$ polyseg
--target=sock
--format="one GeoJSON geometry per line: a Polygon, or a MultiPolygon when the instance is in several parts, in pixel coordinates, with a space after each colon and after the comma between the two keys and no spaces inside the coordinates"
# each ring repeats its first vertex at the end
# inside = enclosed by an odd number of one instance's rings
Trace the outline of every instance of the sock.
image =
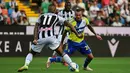
{"type": "Polygon", "coordinates": [[[64,61],[70,65],[70,64],[72,61],[70,57],[66,54],[64,54],[63,57],[64,61]]]}
{"type": "Polygon", "coordinates": [[[34,54],[30,53],[26,56],[25,63],[25,65],[28,66],[32,60],[33,59],[33,55],[34,54]]]}
{"type": "Polygon", "coordinates": [[[51,57],[50,60],[52,62],[62,62],[62,57],[60,56],[56,56],[58,57],[51,57]]]}
{"type": "Polygon", "coordinates": [[[52,57],[56,57],[57,56],[57,52],[55,50],[52,55],[52,57]]]}
{"type": "Polygon", "coordinates": [[[86,68],[91,61],[93,59],[87,58],[86,59],[84,63],[84,68],[86,68]]]}

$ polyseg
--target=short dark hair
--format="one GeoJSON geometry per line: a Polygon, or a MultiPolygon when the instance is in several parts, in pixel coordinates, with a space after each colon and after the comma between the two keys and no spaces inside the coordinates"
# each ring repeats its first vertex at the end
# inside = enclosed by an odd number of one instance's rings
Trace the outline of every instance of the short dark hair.
{"type": "Polygon", "coordinates": [[[76,11],[79,11],[77,12],[82,11],[82,8],[78,6],[77,8],[76,6],[76,11]]]}
{"type": "Polygon", "coordinates": [[[57,7],[53,4],[50,4],[48,8],[48,12],[54,12],[54,8],[52,7],[57,7]]]}
{"type": "Polygon", "coordinates": [[[71,5],[71,4],[68,0],[65,4],[65,6],[68,5],[72,6],[71,5]]]}

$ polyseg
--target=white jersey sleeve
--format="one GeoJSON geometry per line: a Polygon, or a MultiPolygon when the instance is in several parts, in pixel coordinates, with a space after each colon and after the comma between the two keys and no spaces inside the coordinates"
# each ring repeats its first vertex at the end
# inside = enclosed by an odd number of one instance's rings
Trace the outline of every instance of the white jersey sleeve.
{"type": "Polygon", "coordinates": [[[58,12],[58,15],[61,16],[62,16],[62,12],[61,14],[62,11],[58,12]]]}
{"type": "Polygon", "coordinates": [[[35,22],[40,24],[41,20],[42,19],[40,19],[42,15],[40,15],[37,20],[37,21],[35,22]]]}

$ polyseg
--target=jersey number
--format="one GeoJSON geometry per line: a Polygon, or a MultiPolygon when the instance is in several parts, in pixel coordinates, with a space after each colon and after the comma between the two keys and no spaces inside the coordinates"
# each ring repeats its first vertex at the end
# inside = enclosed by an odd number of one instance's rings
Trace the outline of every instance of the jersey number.
{"type": "Polygon", "coordinates": [[[50,20],[52,20],[52,16],[45,16],[41,17],[43,18],[41,23],[42,25],[42,26],[46,27],[50,27],[52,25],[52,21],[50,20]]]}

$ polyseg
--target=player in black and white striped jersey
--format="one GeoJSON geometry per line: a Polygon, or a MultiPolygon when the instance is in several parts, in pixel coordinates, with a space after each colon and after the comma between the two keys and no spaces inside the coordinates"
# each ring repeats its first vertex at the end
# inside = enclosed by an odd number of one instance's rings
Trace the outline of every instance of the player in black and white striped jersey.
{"type": "Polygon", "coordinates": [[[59,13],[58,11],[58,15],[59,15],[66,19],[67,20],[69,20],[69,18],[73,18],[75,16],[75,12],[72,10],[71,9],[71,3],[70,2],[66,2],[65,5],[65,9],[60,11],[59,13]]]}
{"type": "Polygon", "coordinates": [[[57,38],[56,38],[54,29],[56,28],[57,23],[61,23],[59,24],[64,25],[70,27],[70,28],[78,37],[82,37],[83,36],[77,33],[75,28],[63,18],[55,14],[54,14],[56,10],[56,7],[54,5],[50,5],[48,11],[49,9],[49,13],[43,14],[40,16],[39,17],[37,22],[36,23],[34,30],[34,40],[32,45],[32,49],[31,50],[26,57],[24,66],[23,66],[17,70],[19,71],[17,72],[21,72],[28,69],[28,67],[33,58],[33,57],[36,53],[40,53],[41,51],[44,47],[44,46],[48,46],[51,50],[55,50],[59,55],[63,56],[63,59],[71,66],[72,61],[68,55],[64,53],[62,53],[63,49],[62,51],[62,45],[60,45],[60,43],[57,38]]]}
{"type": "MultiPolygon", "coordinates": [[[[60,11],[59,13],[58,11],[58,15],[64,18],[66,18],[64,19],[68,21],[75,16],[75,12],[72,10],[71,9],[71,3],[70,2],[66,2],[65,5],[65,9],[60,11]]],[[[63,25],[62,27],[61,25],[60,27],[61,31],[60,29],[60,34],[62,34],[64,29],[63,25]]]]}
{"type": "MultiPolygon", "coordinates": [[[[59,13],[58,11],[58,15],[64,18],[66,18],[64,19],[68,21],[75,16],[75,12],[70,8],[72,7],[70,2],[66,2],[65,5],[65,9],[60,11],[59,13]]],[[[63,32],[65,27],[61,25],[60,24],[60,28],[58,36],[58,40],[61,41],[62,35],[63,32]]],[[[54,51],[52,55],[52,56],[56,56],[58,54],[54,51]]],[[[64,44],[68,43],[67,42],[67,36],[65,40],[64,39],[64,44]]],[[[64,45],[64,47],[65,47],[65,46],[64,45]]]]}
{"type": "Polygon", "coordinates": [[[38,36],[39,34],[38,38],[42,39],[41,38],[51,37],[49,36],[54,36],[55,34],[54,29],[55,31],[55,27],[59,21],[63,24],[64,20],[64,19],[60,17],[55,14],[51,13],[45,13],[47,14],[42,14],[38,19],[37,23],[39,24],[39,31],[38,36]]]}

